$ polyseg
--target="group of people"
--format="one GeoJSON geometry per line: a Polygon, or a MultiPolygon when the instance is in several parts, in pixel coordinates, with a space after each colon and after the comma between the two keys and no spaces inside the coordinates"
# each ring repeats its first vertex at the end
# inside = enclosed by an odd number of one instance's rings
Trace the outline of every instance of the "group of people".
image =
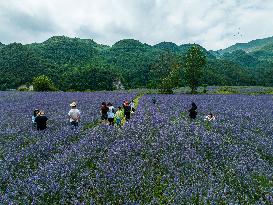
{"type": "MultiPolygon", "coordinates": [[[[192,119],[196,119],[197,113],[197,106],[193,101],[191,105],[192,107],[188,110],[189,112],[189,117],[192,119]]],[[[204,120],[207,121],[214,121],[216,119],[214,115],[210,112],[207,116],[205,116],[204,120]]]]}
{"type": "MultiPolygon", "coordinates": [[[[101,123],[104,124],[121,126],[122,120],[125,116],[125,118],[127,122],[130,118],[131,114],[135,112],[135,105],[133,100],[129,102],[127,99],[123,102],[123,105],[118,107],[117,111],[114,106],[110,102],[106,104],[104,101],[101,105],[100,111],[101,115],[101,123]]],[[[47,129],[47,123],[48,119],[45,114],[45,112],[41,110],[35,109],[33,113],[32,119],[33,127],[36,127],[38,131],[47,129]]],[[[81,114],[80,110],[77,109],[77,103],[73,101],[70,105],[71,109],[68,113],[69,120],[72,129],[77,129],[78,126],[81,119],[81,114]]]]}
{"type": "MultiPolygon", "coordinates": [[[[135,112],[135,105],[134,100],[130,101],[130,103],[127,99],[123,102],[122,106],[118,106],[117,111],[113,104],[109,102],[108,103],[104,102],[102,102],[100,110],[101,116],[101,124],[109,125],[114,126],[115,124],[120,127],[122,123],[122,119],[129,120],[131,116],[132,115],[130,114],[135,112]]],[[[32,120],[33,125],[36,126],[37,130],[45,130],[47,127],[47,123],[48,119],[45,114],[45,112],[41,110],[35,109],[33,113],[32,120]]],[[[71,109],[68,113],[69,120],[71,125],[71,128],[76,129],[79,125],[79,123],[81,119],[81,113],[77,108],[77,103],[73,101],[70,105],[71,109]]],[[[189,111],[189,117],[192,119],[196,119],[197,115],[197,105],[193,102],[192,101],[191,108],[187,111],[189,111]]],[[[204,119],[206,121],[213,121],[216,119],[214,115],[210,112],[204,119]]],[[[154,97],[152,100],[152,104],[156,104],[156,100],[154,97]]]]}
{"type": "Polygon", "coordinates": [[[117,126],[121,126],[122,120],[125,116],[126,121],[128,121],[132,115],[130,114],[135,112],[135,106],[134,101],[133,99],[130,103],[127,99],[123,102],[122,106],[118,106],[117,111],[116,108],[110,103],[102,102],[101,107],[101,111],[100,109],[101,115],[101,122],[102,124],[106,124],[114,126],[116,124],[117,126]]]}
{"type": "MultiPolygon", "coordinates": [[[[44,130],[48,127],[47,126],[48,117],[46,117],[45,112],[41,110],[37,109],[35,109],[33,113],[32,119],[33,127],[36,127],[38,131],[44,130]]],[[[70,105],[71,108],[69,112],[68,113],[69,120],[71,125],[71,128],[76,129],[79,125],[80,120],[81,118],[81,114],[79,110],[77,108],[77,104],[76,102],[72,102],[70,105]]]]}

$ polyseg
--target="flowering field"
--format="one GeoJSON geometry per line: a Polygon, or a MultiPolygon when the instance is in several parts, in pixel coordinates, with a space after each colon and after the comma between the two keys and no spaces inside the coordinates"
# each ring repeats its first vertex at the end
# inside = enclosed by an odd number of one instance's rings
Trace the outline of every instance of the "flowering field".
{"type": "Polygon", "coordinates": [[[136,112],[130,121],[121,128],[96,125],[99,115],[98,109],[102,101],[111,101],[116,106],[120,105],[125,98],[132,99],[136,97],[136,93],[33,93],[1,92],[0,97],[1,108],[3,112],[0,118],[0,204],[272,204],[273,142],[273,98],[269,95],[250,96],[240,95],[145,95],[141,98],[136,112]],[[83,114],[80,130],[71,132],[66,114],[69,110],[69,103],[76,99],[83,114]],[[31,128],[31,115],[34,108],[44,109],[49,119],[47,132],[37,132],[31,128]],[[198,115],[195,121],[188,120],[188,110],[193,100],[198,106],[198,115]],[[211,111],[216,115],[216,121],[209,123],[203,121],[204,116],[211,111]],[[151,102],[154,96],[157,100],[156,106],[151,102]]]}

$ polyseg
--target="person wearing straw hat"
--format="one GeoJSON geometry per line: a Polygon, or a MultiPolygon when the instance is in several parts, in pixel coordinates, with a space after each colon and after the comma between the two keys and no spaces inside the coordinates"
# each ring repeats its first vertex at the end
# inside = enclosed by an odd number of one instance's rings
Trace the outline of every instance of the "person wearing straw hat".
{"type": "Polygon", "coordinates": [[[47,122],[48,118],[45,116],[45,112],[43,111],[39,111],[39,112],[36,118],[35,117],[35,122],[37,126],[37,130],[39,131],[44,130],[47,128],[47,122]]]}
{"type": "Polygon", "coordinates": [[[74,128],[72,127],[77,128],[78,126],[79,121],[80,123],[80,118],[81,114],[79,110],[78,111],[76,102],[72,102],[70,105],[71,109],[68,114],[68,115],[70,119],[70,121],[72,128],[74,128]]]}

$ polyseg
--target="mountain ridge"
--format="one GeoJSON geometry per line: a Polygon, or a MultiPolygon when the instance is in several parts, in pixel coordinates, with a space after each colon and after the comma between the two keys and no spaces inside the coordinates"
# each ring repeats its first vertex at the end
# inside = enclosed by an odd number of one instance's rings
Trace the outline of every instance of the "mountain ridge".
{"type": "MultiPolygon", "coordinates": [[[[273,75],[273,42],[271,45],[272,36],[263,40],[251,41],[250,44],[238,44],[233,48],[232,52],[218,51],[210,51],[198,44],[184,44],[178,45],[174,43],[164,41],[154,45],[150,45],[134,39],[123,39],[110,46],[97,43],[92,39],[71,38],[64,36],[54,36],[41,43],[33,43],[29,44],[13,43],[6,45],[0,43],[0,90],[9,89],[13,89],[23,84],[31,83],[33,77],[43,74],[49,76],[53,81],[62,90],[113,89],[108,85],[119,79],[127,89],[131,88],[146,87],[157,88],[158,82],[156,71],[156,67],[170,66],[172,61],[183,68],[187,52],[193,45],[199,47],[207,58],[207,64],[202,83],[210,85],[273,85],[273,80],[269,77],[273,75]],[[241,47],[251,49],[251,52],[244,51],[241,47]]],[[[184,71],[182,70],[180,74],[182,76],[178,86],[185,86],[184,71]]]]}

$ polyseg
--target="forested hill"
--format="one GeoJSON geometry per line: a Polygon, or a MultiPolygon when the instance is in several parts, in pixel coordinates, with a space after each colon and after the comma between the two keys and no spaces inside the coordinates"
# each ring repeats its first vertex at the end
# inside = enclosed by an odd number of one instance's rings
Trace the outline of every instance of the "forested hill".
{"type": "MultiPolygon", "coordinates": [[[[126,39],[116,42],[113,46],[101,45],[90,39],[71,38],[63,36],[55,36],[41,43],[36,43],[25,45],[18,43],[14,43],[7,45],[0,43],[0,90],[13,89],[24,84],[31,84],[34,77],[44,74],[48,76],[60,90],[110,90],[114,88],[114,85],[120,82],[127,88],[137,88],[142,87],[157,88],[159,79],[164,73],[158,74],[157,69],[159,66],[167,69],[171,64],[175,63],[182,68],[180,73],[181,79],[177,86],[184,86],[185,82],[183,79],[183,67],[186,53],[193,44],[177,45],[171,42],[162,42],[152,46],[133,39],[126,39]]],[[[203,84],[214,85],[262,85],[273,86],[273,80],[271,77],[273,73],[273,37],[269,38],[252,41],[247,44],[237,44],[229,48],[218,51],[209,51],[198,45],[207,57],[207,64],[202,81],[203,84]]]]}
{"type": "Polygon", "coordinates": [[[230,53],[237,50],[242,50],[249,53],[250,52],[258,51],[258,50],[262,49],[269,44],[273,45],[273,37],[267,37],[269,38],[259,39],[253,40],[247,43],[238,43],[225,49],[219,50],[220,53],[225,53],[229,52],[230,53]]]}

